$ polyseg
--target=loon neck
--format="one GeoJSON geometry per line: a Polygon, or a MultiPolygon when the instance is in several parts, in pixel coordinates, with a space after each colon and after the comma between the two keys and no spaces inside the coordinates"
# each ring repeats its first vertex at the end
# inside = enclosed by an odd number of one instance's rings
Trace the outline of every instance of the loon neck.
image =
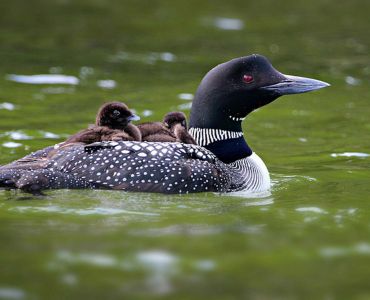
{"type": "Polygon", "coordinates": [[[206,148],[216,155],[219,159],[225,163],[231,163],[237,160],[250,156],[252,153],[252,151],[245,140],[241,128],[241,122],[237,122],[240,123],[239,130],[235,131],[231,131],[227,130],[212,128],[190,128],[189,132],[193,137],[197,143],[197,144],[206,148]]]}
{"type": "Polygon", "coordinates": [[[253,152],[243,137],[231,139],[219,141],[210,144],[204,147],[206,148],[216,155],[219,159],[225,163],[231,163],[236,161],[250,156],[253,152]]]}
{"type": "Polygon", "coordinates": [[[226,163],[231,163],[251,155],[252,151],[245,140],[243,135],[242,126],[242,122],[249,112],[238,104],[238,110],[234,107],[236,102],[241,102],[234,99],[239,99],[239,95],[227,93],[218,89],[218,88],[212,80],[212,75],[209,79],[206,74],[199,87],[194,98],[190,114],[189,132],[193,137],[197,144],[206,148],[216,155],[220,160],[226,163]]]}

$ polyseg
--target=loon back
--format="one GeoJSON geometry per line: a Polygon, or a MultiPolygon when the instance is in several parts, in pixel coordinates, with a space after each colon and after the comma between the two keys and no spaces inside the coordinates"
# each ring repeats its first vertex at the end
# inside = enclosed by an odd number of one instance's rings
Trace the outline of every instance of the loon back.
{"type": "Polygon", "coordinates": [[[328,84],[314,79],[285,75],[275,70],[266,58],[257,54],[235,59],[217,66],[205,75],[194,98],[190,117],[190,132],[199,146],[178,143],[126,142],[101,142],[88,145],[77,145],[62,149],[45,164],[37,169],[29,166],[23,170],[12,168],[12,164],[0,169],[0,185],[9,183],[26,190],[50,188],[102,188],[150,192],[173,193],[206,192],[204,191],[222,192],[237,191],[243,189],[261,191],[269,188],[270,181],[267,169],[263,162],[251,149],[245,140],[242,132],[241,123],[250,112],[273,101],[282,95],[307,92],[328,86],[328,84]]]}
{"type": "Polygon", "coordinates": [[[113,189],[138,192],[156,192],[170,194],[178,194],[198,192],[226,192],[242,190],[266,190],[269,186],[269,177],[266,167],[256,154],[230,164],[226,164],[221,161],[210,151],[200,146],[180,143],[152,142],[134,142],[120,141],[118,142],[100,142],[87,145],[76,144],[68,148],[63,148],[42,167],[30,167],[26,169],[11,167],[0,172],[0,182],[12,178],[16,183],[16,187],[32,192],[43,189],[75,188],[113,189]]]}

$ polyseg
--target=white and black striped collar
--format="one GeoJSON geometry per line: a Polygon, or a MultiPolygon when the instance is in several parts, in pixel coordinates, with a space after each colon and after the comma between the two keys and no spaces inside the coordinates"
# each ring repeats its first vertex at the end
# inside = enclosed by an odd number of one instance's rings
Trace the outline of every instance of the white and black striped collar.
{"type": "Polygon", "coordinates": [[[194,138],[198,145],[202,146],[206,146],[214,142],[223,140],[239,138],[243,136],[243,132],[230,131],[226,130],[219,129],[205,128],[190,128],[189,131],[190,135],[194,138]]]}

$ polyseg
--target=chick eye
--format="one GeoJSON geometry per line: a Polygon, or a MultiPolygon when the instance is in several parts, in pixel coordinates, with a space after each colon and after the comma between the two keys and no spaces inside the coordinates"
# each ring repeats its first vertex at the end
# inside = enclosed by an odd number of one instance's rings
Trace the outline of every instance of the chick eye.
{"type": "Polygon", "coordinates": [[[246,83],[250,83],[254,81],[253,76],[249,75],[244,75],[243,77],[243,81],[246,83]]]}
{"type": "Polygon", "coordinates": [[[117,110],[114,110],[113,113],[114,116],[119,116],[120,114],[121,113],[117,110]]]}

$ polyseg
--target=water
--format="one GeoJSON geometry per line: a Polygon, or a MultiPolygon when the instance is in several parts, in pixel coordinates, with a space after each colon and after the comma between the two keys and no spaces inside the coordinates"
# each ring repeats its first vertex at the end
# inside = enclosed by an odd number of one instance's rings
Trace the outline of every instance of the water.
{"type": "Polygon", "coordinates": [[[339,3],[335,0],[302,2],[248,1],[126,1],[44,0],[28,1],[1,1],[0,39],[0,164],[19,158],[34,150],[59,142],[93,121],[96,110],[103,101],[122,100],[135,109],[143,121],[160,120],[165,112],[178,109],[189,112],[191,99],[202,76],[213,66],[234,57],[255,53],[267,55],[277,68],[284,73],[317,78],[331,83],[332,87],[313,93],[284,97],[250,115],[244,123],[244,131],[250,145],[264,160],[270,171],[274,185],[269,194],[208,194],[171,196],[104,191],[51,191],[43,198],[12,191],[0,191],[0,299],[141,299],[154,298],[179,299],[370,299],[370,209],[369,184],[370,174],[369,105],[370,45],[368,15],[370,3],[358,0],[339,3]],[[59,75],[55,77],[21,77],[33,81],[73,78],[73,84],[36,84],[9,80],[10,75],[59,75]]]}

